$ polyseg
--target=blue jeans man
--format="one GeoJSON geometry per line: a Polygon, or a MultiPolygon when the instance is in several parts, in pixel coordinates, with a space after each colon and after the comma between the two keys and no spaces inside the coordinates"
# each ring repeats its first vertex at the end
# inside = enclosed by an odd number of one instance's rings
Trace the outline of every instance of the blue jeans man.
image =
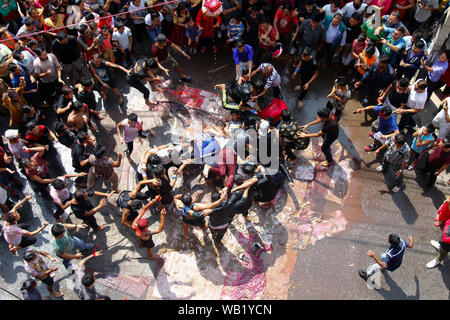
{"type": "MultiPolygon", "coordinates": [[[[94,248],[94,244],[92,243],[83,243],[85,242],[81,239],[74,236],[72,237],[73,243],[73,247],[71,252],[68,253],[74,254],[76,251],[77,250],[81,251],[88,250],[94,248]]],[[[71,265],[71,259],[66,259],[62,258],[62,262],[66,269],[68,269],[71,265]]]]}

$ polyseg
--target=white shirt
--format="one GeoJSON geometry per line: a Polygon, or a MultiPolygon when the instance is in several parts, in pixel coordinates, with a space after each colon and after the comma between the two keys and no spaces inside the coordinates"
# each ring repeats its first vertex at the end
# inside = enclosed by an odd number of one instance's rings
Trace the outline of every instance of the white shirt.
{"type": "MultiPolygon", "coordinates": [[[[145,24],[149,26],[152,26],[153,24],[151,17],[151,14],[147,14],[145,17],[145,24]]],[[[158,11],[159,15],[160,21],[161,23],[164,19],[163,15],[159,12],[158,11]]]]}
{"type": "Polygon", "coordinates": [[[348,18],[351,17],[354,12],[359,12],[361,15],[366,8],[367,6],[366,2],[365,4],[364,2],[358,10],[356,10],[353,4],[353,2],[349,2],[341,9],[343,16],[348,18]]]}
{"type": "Polygon", "coordinates": [[[418,79],[413,85],[410,91],[408,99],[407,104],[408,107],[414,109],[423,109],[427,100],[427,88],[423,93],[419,93],[415,91],[415,86],[418,81],[422,80],[423,79],[418,79]]]}
{"type": "Polygon", "coordinates": [[[50,69],[51,73],[45,77],[41,77],[40,80],[45,83],[53,82],[54,81],[58,79],[57,67],[58,68],[62,67],[61,66],[56,56],[50,53],[47,53],[48,59],[44,61],[43,62],[40,58],[36,58],[33,63],[34,71],[37,74],[45,72],[50,69]]]}
{"type": "MultiPolygon", "coordinates": [[[[133,16],[140,17],[144,17],[145,11],[146,10],[138,10],[139,9],[144,9],[145,7],[145,1],[143,0],[141,0],[139,6],[135,6],[132,0],[129,5],[129,11],[133,11],[133,12],[132,12],[133,16]],[[133,10],[137,10],[139,11],[134,11],[133,10]]],[[[132,19],[134,24],[141,24],[145,22],[141,19],[132,19]]]]}
{"type": "MultiPolygon", "coordinates": [[[[422,23],[429,19],[431,17],[432,11],[433,10],[425,10],[421,8],[420,7],[417,2],[416,7],[416,11],[414,17],[415,20],[422,23]]],[[[425,7],[432,7],[436,9],[439,8],[439,1],[437,0],[423,0],[425,7]]]]}
{"type": "MultiPolygon", "coordinates": [[[[412,37],[411,35],[409,36],[404,36],[403,39],[405,42],[405,51],[408,51],[412,46],[412,37]]],[[[427,44],[426,42],[423,38],[419,39],[423,41],[425,45],[423,49],[425,52],[427,49],[427,44]]]]}
{"type": "Polygon", "coordinates": [[[26,50],[24,50],[20,52],[23,54],[24,58],[22,61],[18,61],[14,59],[14,63],[16,63],[20,65],[26,69],[29,73],[33,73],[33,63],[35,58],[33,57],[31,53],[26,50]]]}
{"type": "Polygon", "coordinates": [[[124,32],[122,33],[121,33],[118,31],[114,31],[112,37],[112,41],[118,41],[122,48],[126,50],[127,49],[129,48],[130,44],[130,40],[129,38],[132,34],[131,29],[125,26],[124,28],[124,32]]]}
{"type": "Polygon", "coordinates": [[[338,8],[336,12],[332,12],[331,7],[331,5],[329,4],[326,5],[322,7],[323,8],[321,9],[325,11],[325,15],[328,16],[333,16],[337,13],[341,13],[342,15],[342,13],[341,9],[338,8]]]}

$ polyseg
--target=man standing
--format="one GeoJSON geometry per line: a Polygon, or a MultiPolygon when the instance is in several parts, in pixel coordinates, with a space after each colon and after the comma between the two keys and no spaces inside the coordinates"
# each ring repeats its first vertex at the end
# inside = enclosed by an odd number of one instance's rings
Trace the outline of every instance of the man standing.
{"type": "Polygon", "coordinates": [[[305,47],[303,51],[299,62],[292,76],[293,80],[299,73],[301,84],[294,88],[295,91],[301,91],[297,98],[298,100],[297,105],[299,109],[303,107],[303,100],[307,93],[311,84],[315,81],[319,74],[319,71],[316,63],[314,60],[309,47],[305,47]]]}
{"type": "Polygon", "coordinates": [[[243,82],[243,71],[248,69],[247,79],[245,80],[250,81],[252,73],[253,61],[253,47],[247,44],[241,39],[236,42],[236,46],[233,50],[233,57],[235,62],[236,70],[236,79],[239,85],[243,82]]]}
{"type": "Polygon", "coordinates": [[[426,264],[427,268],[431,269],[437,266],[447,257],[448,253],[450,250],[450,219],[445,222],[444,228],[442,233],[442,237],[441,241],[438,242],[434,240],[431,240],[431,243],[434,248],[438,250],[438,255],[432,260],[426,264]]]}
{"type": "Polygon", "coordinates": [[[361,270],[361,268],[358,272],[361,277],[366,280],[375,273],[380,270],[384,271],[386,270],[391,272],[394,271],[400,267],[402,262],[403,257],[406,248],[412,248],[414,243],[414,239],[410,234],[409,239],[409,243],[408,243],[401,239],[398,235],[394,234],[390,234],[388,238],[388,242],[390,246],[386,252],[381,255],[381,260],[376,257],[375,253],[371,250],[368,251],[368,256],[375,260],[376,263],[369,267],[367,271],[361,270]]]}
{"type": "Polygon", "coordinates": [[[400,108],[395,110],[394,113],[402,115],[399,124],[399,130],[402,131],[407,127],[411,127],[412,128],[416,126],[416,122],[414,118],[415,114],[422,111],[424,107],[427,100],[427,82],[422,79],[418,79],[412,86],[410,90],[406,107],[400,108]]]}
{"type": "Polygon", "coordinates": [[[410,148],[405,139],[405,135],[402,133],[400,133],[390,138],[380,147],[375,151],[375,156],[377,157],[383,149],[388,148],[385,154],[381,165],[376,168],[376,172],[382,172],[384,173],[391,167],[395,175],[394,188],[391,190],[395,193],[398,192],[402,189],[403,185],[403,171],[408,165],[410,158],[410,148]]]}
{"type": "Polygon", "coordinates": [[[39,92],[42,99],[46,101],[49,105],[53,105],[53,104],[57,97],[61,88],[65,84],[62,78],[62,68],[56,56],[52,53],[48,54],[45,49],[38,48],[34,51],[38,56],[38,58],[34,60],[33,65],[35,73],[39,79],[39,92]]]}
{"type": "Polygon", "coordinates": [[[117,53],[119,63],[120,63],[126,68],[133,63],[131,52],[132,54],[132,47],[133,43],[132,38],[132,31],[122,23],[118,23],[114,26],[117,28],[117,31],[114,31],[112,35],[112,42],[117,48],[116,55],[117,53]]]}
{"type": "Polygon", "coordinates": [[[323,141],[321,149],[324,154],[326,158],[326,161],[322,162],[321,165],[328,167],[334,163],[331,152],[331,145],[334,141],[338,139],[339,133],[339,128],[337,122],[330,117],[330,111],[326,108],[322,108],[317,113],[317,119],[302,127],[303,130],[312,125],[317,124],[323,122],[322,128],[319,132],[312,134],[300,133],[299,137],[304,138],[318,137],[323,136],[323,141]]]}
{"type": "Polygon", "coordinates": [[[95,275],[92,273],[86,273],[85,268],[85,263],[92,258],[95,257],[101,256],[104,250],[100,250],[97,252],[95,252],[79,261],[75,271],[75,285],[74,290],[78,297],[82,300],[111,300],[109,296],[102,295],[97,292],[94,286],[95,279],[95,275]]]}
{"type": "Polygon", "coordinates": [[[67,75],[68,74],[74,83],[76,80],[81,78],[82,70],[82,65],[80,59],[81,53],[78,47],[78,43],[76,38],[72,35],[68,35],[63,31],[59,31],[56,36],[56,39],[52,42],[51,47],[51,51],[57,58],[61,63],[63,72],[67,75]]]}
{"type": "Polygon", "coordinates": [[[426,180],[425,188],[430,189],[434,184],[439,174],[446,170],[450,164],[450,137],[448,136],[444,138],[436,140],[425,152],[434,148],[434,151],[427,155],[425,163],[425,167],[421,170],[417,170],[417,172],[425,174],[426,180]]]}

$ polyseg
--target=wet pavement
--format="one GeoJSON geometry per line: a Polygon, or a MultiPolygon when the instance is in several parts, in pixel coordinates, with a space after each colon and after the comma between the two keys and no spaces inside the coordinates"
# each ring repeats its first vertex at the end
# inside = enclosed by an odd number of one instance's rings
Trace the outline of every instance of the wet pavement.
{"type": "MultiPolygon", "coordinates": [[[[164,231],[153,238],[156,245],[154,250],[164,257],[164,262],[145,260],[145,249],[139,249],[133,232],[122,224],[114,196],[109,199],[109,204],[96,215],[98,222],[110,225],[104,232],[94,233],[84,229],[77,234],[82,238],[91,240],[105,250],[103,256],[89,261],[86,267],[97,274],[96,289],[114,299],[234,299],[449,299],[449,260],[433,270],[427,270],[425,265],[436,253],[428,242],[441,236],[439,230],[433,226],[434,215],[448,193],[448,174],[442,174],[435,188],[424,194],[417,184],[415,174],[410,172],[405,173],[406,190],[395,194],[388,192],[383,175],[377,173],[373,155],[362,151],[369,142],[369,127],[360,127],[364,116],[352,114],[361,105],[355,100],[350,100],[342,116],[339,143],[333,143],[332,149],[336,164],[327,169],[319,165],[324,158],[320,150],[320,139],[314,139],[307,149],[299,153],[300,161],[290,166],[291,174],[313,174],[315,180],[295,179],[293,187],[285,183],[275,208],[266,209],[253,205],[247,223],[241,215],[236,216],[223,241],[224,245],[216,249],[209,232],[191,228],[189,241],[183,238],[180,220],[173,211],[167,215],[164,231]],[[387,249],[387,235],[393,231],[405,239],[411,234],[415,237],[414,247],[406,252],[401,269],[382,277],[381,290],[370,290],[357,274],[357,270],[369,266],[373,260],[366,255],[368,249],[374,250],[378,256],[387,249]]],[[[152,145],[160,145],[189,135],[188,127],[205,118],[213,122],[219,117],[195,111],[196,106],[224,115],[214,85],[230,81],[235,75],[230,50],[223,49],[216,57],[197,55],[189,61],[177,56],[181,69],[193,77],[193,83],[180,83],[177,76],[160,95],[152,94],[152,99],[178,101],[189,107],[179,109],[168,103],[160,103],[160,112],[149,112],[139,92],[127,86],[122,73],[116,75],[127,101],[126,108],[120,109],[111,93],[107,105],[97,104],[108,117],[98,124],[97,141],[108,146],[107,151],[115,160],[115,151],[124,152],[117,139],[115,124],[125,118],[127,112],[135,112],[144,120],[144,129],[156,130],[157,137],[149,139],[152,145]],[[165,115],[167,107],[172,111],[169,117],[165,115]]],[[[294,88],[296,83],[285,70],[283,61],[274,62],[283,79],[283,97],[300,125],[313,120],[318,109],[324,107],[334,79],[332,69],[321,69],[318,80],[312,85],[301,110],[297,109],[294,88]]],[[[5,240],[0,240],[0,287],[18,296],[21,282],[27,277],[20,257],[9,254],[5,240]]],[[[34,231],[44,218],[52,223],[51,204],[48,200],[34,197],[21,211],[23,220],[30,223],[34,231]]],[[[77,299],[73,292],[73,276],[68,274],[60,263],[50,262],[49,266],[60,266],[55,279],[67,299],[77,299]]],[[[135,164],[124,159],[118,171],[120,188],[131,190],[135,184],[135,164]]],[[[198,186],[198,177],[176,183],[176,192],[203,190],[202,201],[209,201],[211,188],[205,184],[198,186]]],[[[50,226],[37,236],[36,246],[52,254],[50,226]]],[[[132,157],[137,164],[139,155],[148,145],[147,140],[141,145],[136,141],[132,157]]],[[[423,125],[431,120],[434,104],[428,104],[421,117],[423,125]]],[[[159,226],[159,215],[149,213],[152,231],[159,226]]],[[[17,299],[4,290],[0,290],[0,299],[17,299]]],[[[95,190],[109,190],[110,186],[96,182],[95,190]]],[[[70,156],[62,158],[66,169],[70,173],[70,156]]],[[[44,286],[40,285],[41,294],[48,295],[44,286]]],[[[22,193],[31,194],[28,184],[22,193]]],[[[91,198],[92,204],[97,204],[100,198],[91,198]]],[[[309,128],[310,133],[318,130],[317,126],[309,128]]],[[[71,214],[72,222],[78,220],[71,214]]]]}

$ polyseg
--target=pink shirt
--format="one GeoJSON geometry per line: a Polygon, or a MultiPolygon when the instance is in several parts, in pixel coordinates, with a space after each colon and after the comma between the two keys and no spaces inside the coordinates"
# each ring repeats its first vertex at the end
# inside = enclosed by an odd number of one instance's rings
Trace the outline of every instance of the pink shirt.
{"type": "MultiPolygon", "coordinates": [[[[68,189],[66,188],[60,189],[62,190],[57,190],[52,186],[50,186],[50,195],[54,203],[59,204],[63,202],[64,200],[68,199],[71,195],[68,189]]],[[[62,180],[63,182],[63,179],[59,179],[62,180]]]]}
{"type": "Polygon", "coordinates": [[[128,123],[128,119],[124,119],[121,123],[124,127],[123,132],[123,136],[126,143],[131,142],[139,136],[139,132],[142,128],[142,122],[138,117],[137,123],[135,127],[131,127],[128,123]]]}
{"type": "Polygon", "coordinates": [[[2,224],[4,233],[4,237],[8,244],[15,245],[13,246],[18,246],[20,243],[22,239],[22,233],[23,235],[26,231],[18,226],[17,224],[11,225],[8,226],[6,221],[2,221],[2,224]]]}
{"type": "Polygon", "coordinates": [[[356,38],[353,42],[352,47],[353,51],[357,54],[359,55],[365,48],[367,44],[367,40],[366,39],[365,43],[361,46],[357,40],[356,38]]]}

